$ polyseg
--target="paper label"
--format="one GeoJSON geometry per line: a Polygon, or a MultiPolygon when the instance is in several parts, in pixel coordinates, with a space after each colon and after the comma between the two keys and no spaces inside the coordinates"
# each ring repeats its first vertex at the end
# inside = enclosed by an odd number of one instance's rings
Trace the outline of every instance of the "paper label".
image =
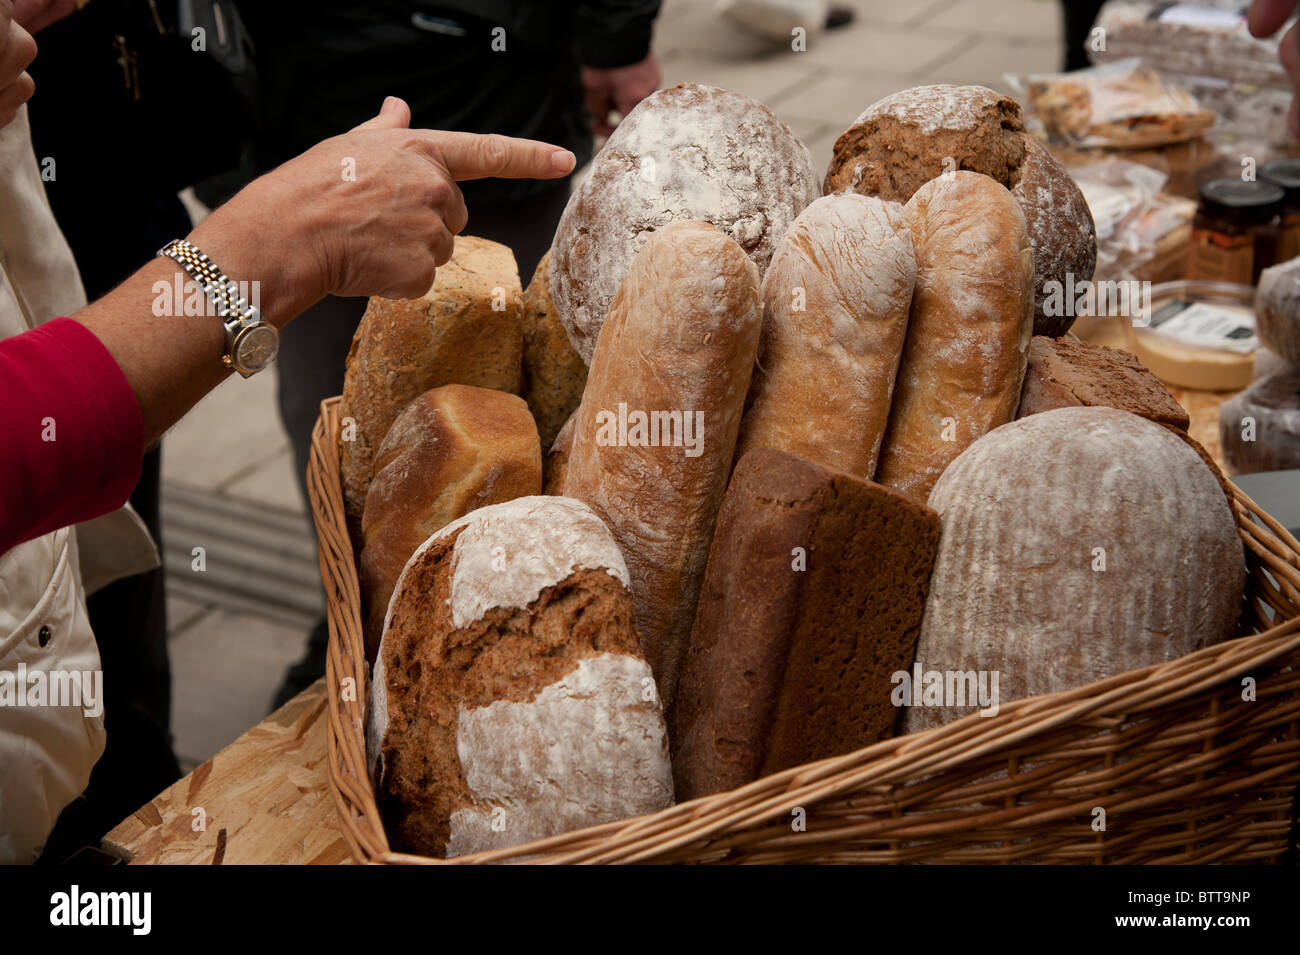
{"type": "Polygon", "coordinates": [[[1244,354],[1253,353],[1258,346],[1253,315],[1247,312],[1226,309],[1204,303],[1196,303],[1181,299],[1174,299],[1153,312],[1149,326],[1159,333],[1188,345],[1213,348],[1244,354]]]}
{"type": "Polygon", "coordinates": [[[1217,29],[1234,28],[1245,20],[1246,8],[1227,8],[1188,3],[1173,3],[1157,12],[1156,18],[1158,22],[1189,26],[1208,27],[1217,29]]]}

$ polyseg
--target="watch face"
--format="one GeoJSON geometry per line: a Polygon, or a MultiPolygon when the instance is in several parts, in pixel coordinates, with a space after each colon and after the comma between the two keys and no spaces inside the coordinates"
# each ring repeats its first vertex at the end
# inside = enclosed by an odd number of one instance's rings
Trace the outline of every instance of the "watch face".
{"type": "Polygon", "coordinates": [[[274,360],[278,352],[279,336],[274,326],[263,323],[247,329],[240,334],[236,340],[234,349],[235,365],[246,373],[251,374],[264,369],[274,360]]]}

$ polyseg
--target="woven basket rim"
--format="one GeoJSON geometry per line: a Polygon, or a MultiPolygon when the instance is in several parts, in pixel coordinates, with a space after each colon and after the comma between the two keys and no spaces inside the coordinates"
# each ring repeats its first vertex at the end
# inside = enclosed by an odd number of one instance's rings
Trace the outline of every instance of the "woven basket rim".
{"type": "Polygon", "coordinates": [[[359,585],[343,509],[338,448],[340,397],[324,399],[313,435],[308,472],[308,489],[317,530],[330,636],[327,657],[329,781],[345,840],[356,862],[386,864],[463,864],[524,861],[544,862],[649,861],[666,850],[782,817],[795,808],[868,786],[893,786],[922,777],[931,777],[990,754],[1012,752],[1055,729],[1083,720],[1132,720],[1279,661],[1300,657],[1300,542],[1229,480],[1243,546],[1267,571],[1276,588],[1248,603],[1260,628],[1267,622],[1259,603],[1292,615],[1261,631],[1207,647],[1177,659],[1126,672],[1073,689],[1001,703],[996,716],[969,715],[922,732],[886,739],[855,751],[775,773],[731,791],[676,804],[657,813],[593,826],[516,846],[450,859],[439,859],[392,851],[366,769],[364,715],[368,676],[361,628],[359,585]],[[612,840],[620,844],[610,860],[604,857],[612,840]]]}

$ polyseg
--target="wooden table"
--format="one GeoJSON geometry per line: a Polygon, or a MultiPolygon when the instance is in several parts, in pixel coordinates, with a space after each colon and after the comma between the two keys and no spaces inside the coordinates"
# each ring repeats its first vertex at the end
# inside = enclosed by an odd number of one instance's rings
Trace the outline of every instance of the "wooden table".
{"type": "Polygon", "coordinates": [[[102,849],[134,864],[335,864],[351,861],[327,782],[326,693],[323,678],[119,824],[103,840],[102,849]]]}
{"type": "MultiPolygon", "coordinates": [[[[326,696],[323,678],[118,825],[104,840],[103,849],[134,864],[157,863],[186,864],[331,864],[351,861],[327,784],[326,696]]],[[[1218,407],[1233,394],[1172,389],[1191,417],[1190,433],[1223,465],[1218,434],[1218,407]]]]}

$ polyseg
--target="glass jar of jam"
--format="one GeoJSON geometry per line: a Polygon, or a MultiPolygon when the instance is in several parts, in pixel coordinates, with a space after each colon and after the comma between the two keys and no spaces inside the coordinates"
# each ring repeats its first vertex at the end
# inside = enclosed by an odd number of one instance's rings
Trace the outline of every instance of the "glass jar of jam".
{"type": "Polygon", "coordinates": [[[1266,163],[1259,168],[1259,178],[1279,186],[1284,190],[1284,197],[1277,253],[1278,262],[1286,261],[1300,255],[1300,159],[1278,159],[1266,163]]]}
{"type": "Polygon", "coordinates": [[[1239,178],[1221,178],[1208,181],[1200,187],[1200,200],[1193,224],[1188,270],[1188,279],[1223,281],[1254,285],[1263,269],[1276,263],[1280,221],[1285,195],[1283,187],[1264,181],[1245,181],[1239,178]]]}

